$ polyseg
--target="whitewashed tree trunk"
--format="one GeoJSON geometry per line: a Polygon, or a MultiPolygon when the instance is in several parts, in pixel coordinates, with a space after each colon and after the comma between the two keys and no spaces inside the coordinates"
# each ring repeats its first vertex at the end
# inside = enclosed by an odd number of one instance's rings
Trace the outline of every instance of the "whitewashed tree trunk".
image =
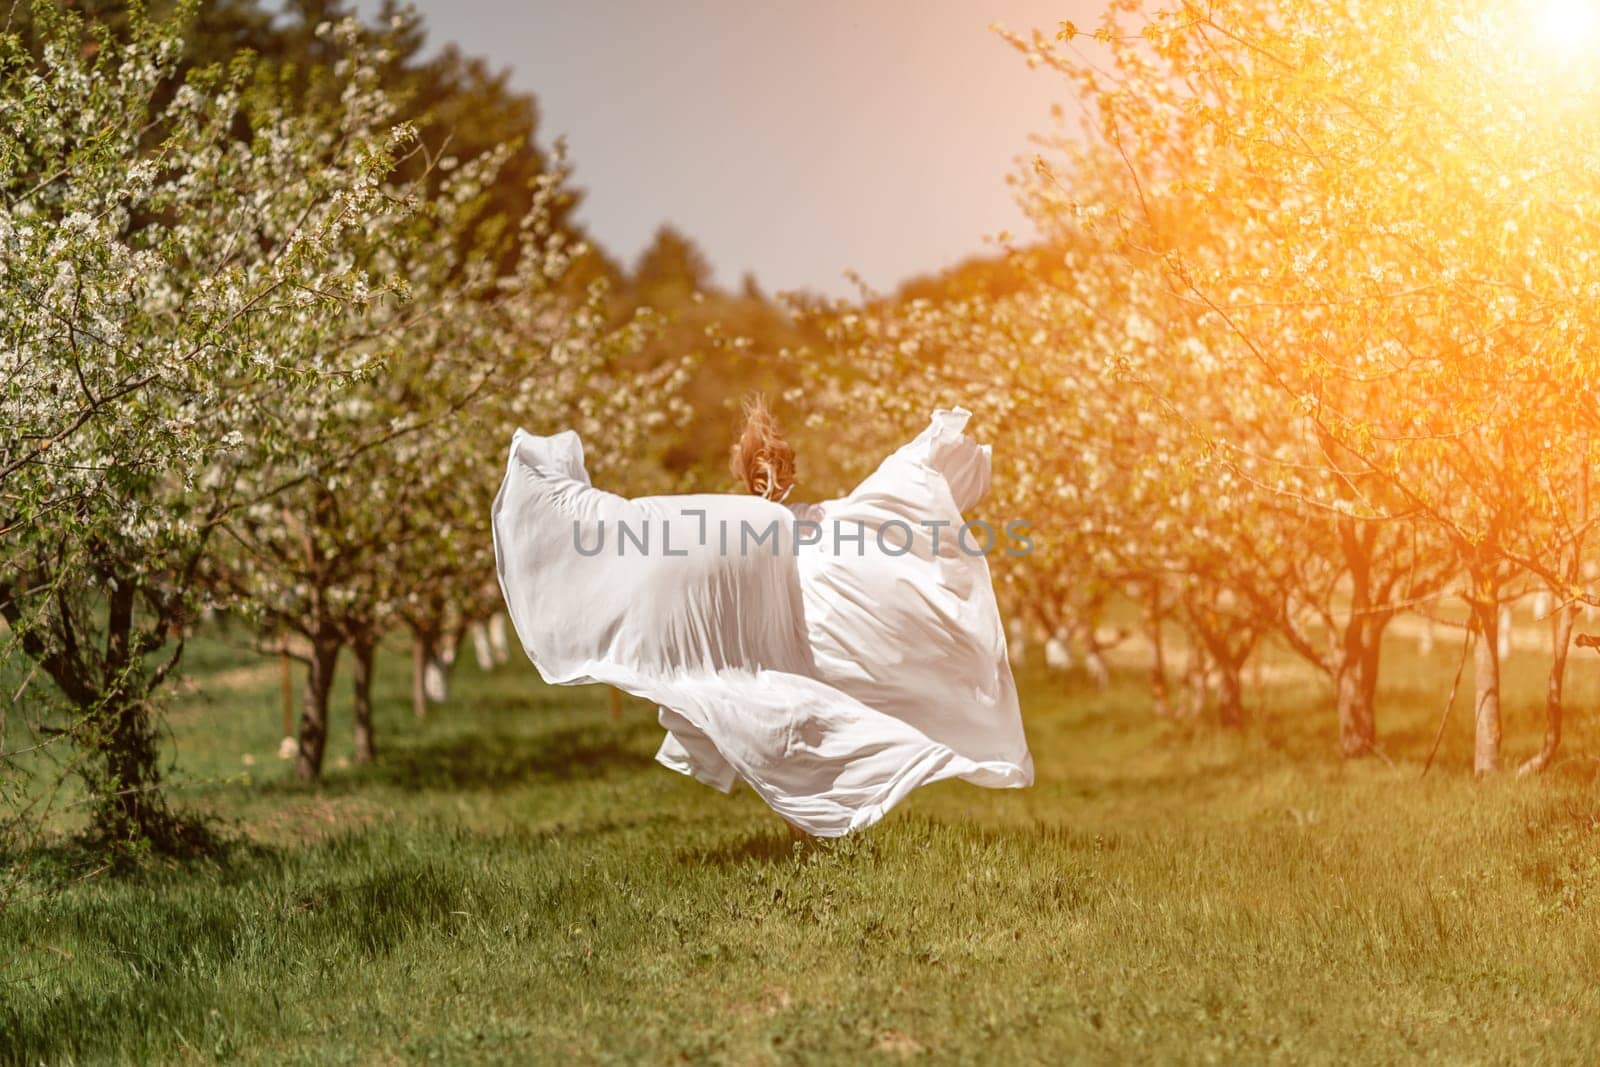
{"type": "Polygon", "coordinates": [[[427,660],[424,673],[424,693],[427,700],[435,704],[443,704],[448,698],[448,676],[446,670],[446,664],[437,658],[427,660]]]}
{"type": "Polygon", "coordinates": [[[1536,593],[1532,603],[1531,609],[1535,618],[1542,620],[1550,617],[1553,609],[1553,598],[1551,592],[1546,589],[1541,589],[1536,593]]]}
{"type": "Polygon", "coordinates": [[[495,665],[505,665],[509,660],[509,648],[507,632],[507,618],[504,613],[496,612],[489,620],[489,637],[495,665]]]}
{"type": "Polygon", "coordinates": [[[1007,648],[1009,662],[1015,667],[1021,668],[1026,663],[1026,628],[1021,618],[1012,618],[1009,623],[1007,648]]]}
{"type": "Polygon", "coordinates": [[[1091,643],[1084,653],[1085,667],[1090,679],[1097,689],[1103,690],[1108,688],[1110,680],[1109,670],[1102,652],[1096,643],[1091,643]]]}
{"type": "Polygon", "coordinates": [[[493,653],[490,643],[487,624],[479,620],[470,626],[470,635],[476,662],[480,671],[488,672],[494,665],[493,653]]]}
{"type": "Polygon", "coordinates": [[[1045,645],[1045,659],[1047,667],[1053,670],[1064,672],[1072,669],[1073,661],[1065,630],[1058,629],[1047,641],[1045,645]]]}

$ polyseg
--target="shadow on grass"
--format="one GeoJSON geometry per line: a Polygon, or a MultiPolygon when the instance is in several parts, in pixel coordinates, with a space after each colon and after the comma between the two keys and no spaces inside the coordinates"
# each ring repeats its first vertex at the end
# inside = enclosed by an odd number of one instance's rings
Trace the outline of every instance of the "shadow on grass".
{"type": "Polygon", "coordinates": [[[272,995],[255,996],[256,982],[242,981],[240,975],[266,974],[266,988],[290,983],[305,966],[328,967],[341,953],[362,964],[387,956],[405,941],[450,925],[483,891],[472,875],[438,861],[421,863],[404,851],[392,831],[349,833],[292,856],[266,849],[239,848],[231,864],[157,866],[92,891],[25,903],[50,916],[48,925],[37,919],[0,941],[24,963],[9,970],[0,964],[0,991],[10,983],[13,996],[0,995],[0,1064],[77,1060],[141,1062],[175,1053],[172,1035],[192,1053],[188,1038],[210,1031],[217,1058],[228,1058],[231,1035],[209,1009],[218,983],[232,986],[235,1012],[255,1026],[268,1025],[276,1010],[272,995]],[[63,992],[50,989],[57,974],[72,976],[63,992]]]}
{"type": "Polygon", "coordinates": [[[868,862],[879,862],[885,849],[908,848],[918,852],[940,847],[998,853],[1010,850],[1040,851],[1055,855],[1093,855],[1120,848],[1121,839],[1115,831],[1088,830],[1037,820],[1026,824],[999,826],[918,814],[897,814],[875,827],[836,838],[808,838],[796,843],[780,824],[711,846],[680,850],[675,857],[680,864],[730,867],[771,865],[796,860],[851,857],[868,862]]]}
{"type": "Polygon", "coordinates": [[[811,842],[794,842],[784,828],[777,827],[771,830],[765,830],[709,848],[697,848],[680,851],[677,856],[679,862],[686,865],[706,865],[724,867],[735,867],[747,865],[768,865],[792,859],[798,853],[817,846],[811,842]]]}
{"type": "MultiPolygon", "coordinates": [[[[399,738],[380,748],[378,759],[372,765],[325,772],[318,789],[326,794],[356,793],[377,784],[413,791],[503,791],[534,782],[562,782],[592,780],[639,772],[649,766],[660,732],[653,722],[642,720],[608,721],[555,730],[519,730],[502,727],[479,727],[429,736],[399,738]]],[[[257,788],[269,793],[293,793],[305,790],[302,784],[286,779],[261,783],[257,788]]]]}
{"type": "Polygon", "coordinates": [[[376,781],[410,790],[504,789],[533,781],[557,782],[601,778],[647,766],[651,757],[650,734],[655,733],[653,724],[610,722],[553,732],[528,734],[499,730],[456,735],[394,747],[367,773],[376,781]]]}

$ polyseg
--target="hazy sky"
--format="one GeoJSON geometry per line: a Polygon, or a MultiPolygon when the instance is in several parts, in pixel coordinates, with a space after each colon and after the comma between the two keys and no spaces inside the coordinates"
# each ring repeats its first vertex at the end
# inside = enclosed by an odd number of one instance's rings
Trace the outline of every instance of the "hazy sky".
{"type": "Polygon", "coordinates": [[[1065,86],[1056,75],[1028,70],[1024,59],[986,28],[996,20],[1013,29],[1054,26],[1064,18],[1092,27],[1103,0],[812,0],[416,0],[435,44],[450,40],[513,71],[514,85],[538,95],[544,140],[565,134],[586,199],[579,216],[603,246],[630,264],[660,223],[672,222],[700,243],[726,286],[752,271],[769,291],[799,287],[844,294],[850,268],[879,289],[985,250],[984,235],[1027,232],[1003,179],[1032,133],[1050,129],[1049,103],[1064,99],[1065,86]]]}

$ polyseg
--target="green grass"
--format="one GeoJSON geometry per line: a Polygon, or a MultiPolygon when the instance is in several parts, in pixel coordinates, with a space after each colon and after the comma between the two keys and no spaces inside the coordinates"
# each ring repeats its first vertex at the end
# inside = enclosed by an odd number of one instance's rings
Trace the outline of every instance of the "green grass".
{"type": "MultiPolygon", "coordinates": [[[[0,1061],[474,1062],[858,1062],[918,1056],[937,1062],[1594,1061],[1600,1057],[1600,803],[1594,778],[1600,739],[1589,719],[1600,685],[1587,658],[1573,662],[1573,724],[1564,761],[1542,780],[1471,782],[1469,716],[1458,706],[1435,771],[1417,778],[1457,653],[1443,646],[1424,664],[1402,643],[1392,648],[1380,726],[1393,761],[1338,762],[1325,693],[1308,682],[1276,686],[1243,737],[1152,720],[1134,676],[1102,694],[1027,671],[1021,679],[1040,783],[1028,792],[989,792],[952,782],[920,791],[872,832],[792,850],[780,823],[746,791],[725,798],[650,762],[659,734],[649,710],[635,703],[613,724],[598,690],[546,690],[524,664],[487,676],[463,664],[453,702],[421,726],[410,720],[403,656],[388,655],[379,684],[381,763],[369,768],[332,766],[320,789],[294,787],[273,753],[280,730],[271,665],[181,702],[171,717],[183,801],[221,815],[244,843],[227,860],[52,887],[53,860],[34,867],[22,894],[0,917],[0,1061]]],[[[1540,662],[1530,655],[1511,664],[1507,762],[1535,747],[1540,662]]],[[[331,764],[349,754],[347,708],[340,707],[331,764]]],[[[229,658],[212,647],[200,660],[221,671],[229,658]]]]}

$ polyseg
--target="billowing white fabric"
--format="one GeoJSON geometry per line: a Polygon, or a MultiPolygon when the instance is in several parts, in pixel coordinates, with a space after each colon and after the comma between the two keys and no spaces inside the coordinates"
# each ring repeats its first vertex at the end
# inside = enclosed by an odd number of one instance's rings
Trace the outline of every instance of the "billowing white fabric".
{"type": "Polygon", "coordinates": [[[936,412],[931,425],[845,498],[790,509],[750,495],[691,495],[626,499],[591,487],[576,434],[540,437],[518,430],[492,513],[499,577],[513,625],[542,678],[553,684],[606,683],[657,704],[667,736],[656,759],[725,792],[742,779],[785,819],[814,835],[835,836],[871,825],[918,785],[953,777],[996,789],[1029,786],[1033,774],[986,560],[961,548],[961,513],[988,491],[989,453],[962,433],[968,414],[936,412]]]}

